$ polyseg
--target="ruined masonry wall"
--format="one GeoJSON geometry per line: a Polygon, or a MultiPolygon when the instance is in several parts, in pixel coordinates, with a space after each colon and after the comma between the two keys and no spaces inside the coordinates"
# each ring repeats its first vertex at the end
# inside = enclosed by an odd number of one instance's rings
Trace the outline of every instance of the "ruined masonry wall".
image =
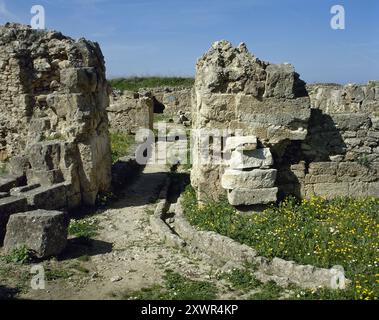
{"type": "Polygon", "coordinates": [[[198,200],[205,202],[211,198],[216,199],[227,192],[230,202],[234,205],[245,205],[271,202],[276,200],[278,191],[274,186],[276,179],[276,168],[264,167],[254,161],[254,157],[264,154],[271,158],[271,153],[282,153],[291,141],[300,141],[306,139],[308,123],[311,113],[310,100],[306,93],[305,86],[292,66],[287,64],[277,65],[264,62],[250,54],[244,44],[234,47],[228,41],[221,41],[213,44],[207,53],[198,60],[192,108],[193,128],[210,132],[215,129],[228,130],[227,135],[221,138],[213,138],[209,146],[211,157],[207,163],[202,160],[202,152],[208,148],[209,139],[200,135],[194,137],[194,163],[191,175],[192,184],[197,191],[198,200]],[[250,167],[241,169],[228,168],[228,163],[216,163],[212,155],[218,155],[220,146],[226,160],[230,157],[243,159],[250,158],[250,167]],[[257,141],[255,146],[249,141],[237,140],[237,144],[229,150],[225,148],[228,138],[238,135],[256,137],[257,141]],[[220,183],[225,174],[224,180],[232,179],[233,183],[220,183]],[[252,179],[258,183],[249,183],[252,179]],[[271,150],[263,152],[265,148],[271,150]]]}
{"type": "MultiPolygon", "coordinates": [[[[333,85],[311,85],[307,87],[311,99],[312,111],[307,139],[301,145],[301,155],[302,161],[292,166],[291,171],[294,183],[300,185],[299,194],[304,197],[321,196],[330,198],[338,196],[350,196],[354,197],[369,196],[379,196],[379,83],[373,81],[366,85],[349,85],[345,86],[333,85]]],[[[282,189],[291,190],[291,186],[282,189]]]]}
{"type": "Polygon", "coordinates": [[[304,197],[320,196],[330,198],[341,196],[361,197],[366,196],[379,196],[379,83],[374,81],[364,85],[350,85],[344,86],[323,84],[306,86],[292,66],[287,64],[275,65],[262,61],[250,54],[244,44],[234,47],[228,41],[221,41],[213,44],[209,51],[198,60],[192,107],[193,129],[201,129],[210,132],[214,129],[227,130],[227,135],[219,141],[214,138],[208,146],[202,137],[194,137],[194,163],[191,175],[192,184],[195,188],[200,202],[226,194],[233,205],[248,205],[263,204],[280,200],[289,195],[304,197]],[[211,156],[210,163],[202,163],[202,152],[206,149],[212,156],[221,144],[225,162],[215,164],[211,156]],[[227,150],[228,141],[234,141],[234,151],[227,150]],[[246,138],[232,137],[241,134],[246,138]]]}
{"type": "Polygon", "coordinates": [[[141,128],[153,130],[154,112],[154,102],[150,95],[144,95],[139,93],[128,91],[126,91],[120,94],[115,92],[110,95],[110,105],[107,111],[110,124],[110,130],[114,132],[121,132],[129,134],[134,134],[141,128]]]}
{"type": "Polygon", "coordinates": [[[82,39],[75,41],[57,32],[36,31],[27,26],[15,24],[8,24],[0,28],[0,161],[9,161],[8,166],[11,172],[18,175],[25,174],[29,183],[48,185],[65,182],[67,186],[68,205],[93,204],[98,193],[109,189],[111,178],[111,157],[106,108],[109,102],[104,59],[98,44],[82,39]]]}

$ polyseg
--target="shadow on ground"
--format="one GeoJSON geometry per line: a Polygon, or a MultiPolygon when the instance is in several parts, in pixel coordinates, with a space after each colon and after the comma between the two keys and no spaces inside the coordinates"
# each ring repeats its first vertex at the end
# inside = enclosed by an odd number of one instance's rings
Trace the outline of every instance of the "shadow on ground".
{"type": "Polygon", "coordinates": [[[16,288],[11,288],[1,285],[0,286],[0,300],[11,300],[16,299],[17,296],[20,292],[20,290],[16,288]]]}
{"type": "Polygon", "coordinates": [[[69,239],[65,250],[59,257],[60,262],[61,261],[75,259],[84,256],[94,256],[108,253],[112,252],[113,244],[104,241],[84,238],[75,238],[73,239],[69,239]]]}

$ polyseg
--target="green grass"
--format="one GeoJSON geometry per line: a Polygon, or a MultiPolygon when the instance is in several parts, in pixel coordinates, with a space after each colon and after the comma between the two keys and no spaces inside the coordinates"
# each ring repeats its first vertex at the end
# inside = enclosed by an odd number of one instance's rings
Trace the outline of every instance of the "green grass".
{"type": "Polygon", "coordinates": [[[92,218],[87,218],[89,219],[75,220],[71,220],[70,223],[68,231],[69,231],[69,235],[78,237],[79,238],[90,239],[94,237],[98,234],[99,227],[96,219],[92,218]]]}
{"type": "Polygon", "coordinates": [[[137,91],[143,88],[171,87],[192,87],[194,83],[194,79],[186,77],[129,77],[127,78],[118,78],[109,80],[109,84],[114,88],[122,91],[126,90],[131,91],[137,91]]]}
{"type": "Polygon", "coordinates": [[[4,175],[8,173],[6,164],[4,163],[0,163],[0,176],[4,175]]]}
{"type": "Polygon", "coordinates": [[[278,300],[281,296],[283,292],[283,288],[279,287],[274,281],[270,281],[268,282],[259,286],[259,291],[256,293],[250,296],[249,300],[278,300]]]}
{"type": "Polygon", "coordinates": [[[2,258],[6,263],[25,264],[30,263],[32,260],[32,252],[26,246],[22,246],[19,248],[15,249],[10,253],[2,258]]]}
{"type": "Polygon", "coordinates": [[[112,158],[112,162],[114,163],[118,161],[121,158],[127,155],[128,155],[129,148],[133,145],[135,141],[135,137],[132,135],[125,134],[121,133],[111,133],[111,140],[112,158]]]}
{"type": "Polygon", "coordinates": [[[257,280],[254,274],[254,269],[247,268],[245,269],[234,269],[229,272],[223,273],[220,278],[226,281],[231,285],[234,290],[238,290],[244,292],[246,292],[258,287],[262,285],[261,281],[257,280]]]}
{"type": "Polygon", "coordinates": [[[197,281],[191,280],[177,273],[170,270],[167,270],[163,278],[165,282],[163,286],[156,285],[130,294],[124,294],[123,299],[146,300],[214,300],[217,296],[217,288],[212,283],[204,281],[197,281]]]}
{"type": "Polygon", "coordinates": [[[45,273],[46,279],[48,281],[52,281],[62,279],[67,279],[73,276],[73,272],[70,271],[65,269],[52,268],[48,268],[45,273]]]}
{"type": "Polygon", "coordinates": [[[200,208],[197,203],[195,191],[190,187],[185,191],[183,203],[188,220],[194,225],[201,229],[217,232],[256,249],[258,254],[269,258],[278,257],[288,260],[293,260],[301,264],[310,264],[320,267],[329,268],[335,265],[343,265],[346,275],[353,282],[348,290],[330,293],[313,293],[326,297],[345,299],[379,299],[379,232],[379,199],[370,198],[358,200],[343,198],[328,201],[319,198],[315,198],[309,201],[305,200],[299,203],[295,199],[289,198],[277,207],[273,206],[262,213],[250,216],[238,214],[234,207],[230,206],[227,199],[223,198],[218,201],[210,201],[204,206],[200,208]]]}

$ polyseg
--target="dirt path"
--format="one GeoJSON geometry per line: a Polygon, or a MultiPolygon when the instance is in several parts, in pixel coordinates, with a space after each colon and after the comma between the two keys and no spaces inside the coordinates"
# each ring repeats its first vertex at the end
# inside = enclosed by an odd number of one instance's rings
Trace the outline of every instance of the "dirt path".
{"type": "Polygon", "coordinates": [[[61,261],[49,261],[45,267],[56,270],[57,279],[47,282],[46,290],[30,290],[22,295],[21,298],[42,299],[120,299],[133,292],[162,283],[162,277],[167,269],[175,271],[194,280],[212,280],[216,271],[215,267],[184,251],[171,248],[162,243],[157,235],[152,232],[149,222],[149,216],[154,211],[160,191],[165,182],[169,168],[164,165],[148,165],[134,183],[127,189],[121,199],[105,211],[100,214],[94,216],[100,227],[100,231],[89,248],[80,243],[70,242],[70,255],[61,261]],[[65,278],[65,271],[75,269],[80,270],[65,278]]]}

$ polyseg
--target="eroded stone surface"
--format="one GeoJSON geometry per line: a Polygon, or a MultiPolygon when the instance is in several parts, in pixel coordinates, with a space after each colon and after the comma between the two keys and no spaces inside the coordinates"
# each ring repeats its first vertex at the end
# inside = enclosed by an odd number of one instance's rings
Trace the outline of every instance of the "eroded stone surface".
{"type": "Polygon", "coordinates": [[[68,222],[69,220],[65,213],[57,211],[36,210],[24,213],[15,214],[11,216],[7,225],[7,230],[4,242],[4,251],[9,253],[13,250],[24,246],[34,252],[32,253],[39,258],[44,258],[60,254],[64,249],[67,243],[68,227],[68,222]]]}
{"type": "Polygon", "coordinates": [[[249,188],[253,189],[266,188],[270,188],[274,187],[276,179],[277,170],[273,169],[261,170],[263,169],[255,169],[251,171],[244,171],[229,169],[227,169],[223,175],[221,183],[223,188],[229,190],[239,188],[249,188]]]}
{"type": "Polygon", "coordinates": [[[229,166],[231,169],[235,169],[239,170],[257,168],[268,168],[274,164],[273,157],[269,148],[264,148],[251,151],[241,151],[237,150],[232,153],[231,158],[229,162],[229,166]]]}
{"type": "MultiPolygon", "coordinates": [[[[254,136],[258,139],[250,145],[250,150],[266,148],[288,141],[304,140],[307,135],[308,122],[311,114],[310,100],[306,92],[305,84],[299,77],[292,66],[287,64],[275,65],[260,60],[248,52],[244,43],[235,48],[228,41],[221,41],[213,44],[209,51],[198,60],[192,110],[194,129],[226,130],[228,136],[254,136]]],[[[205,201],[210,194],[215,198],[224,193],[220,182],[223,174],[229,164],[210,164],[194,163],[191,178],[192,184],[196,189],[200,201],[205,201]]],[[[201,153],[201,138],[195,137],[195,153],[201,153]]],[[[214,155],[216,145],[215,141],[209,148],[214,155]]],[[[228,138],[229,141],[248,138],[228,138]]],[[[231,148],[225,147],[226,151],[231,148]]]]}
{"type": "Polygon", "coordinates": [[[0,161],[11,158],[9,168],[15,174],[26,174],[31,184],[51,185],[65,181],[72,184],[72,194],[84,204],[93,204],[98,193],[109,190],[111,177],[111,157],[107,115],[106,110],[109,104],[108,85],[106,80],[104,59],[98,44],[84,39],[74,40],[54,31],[36,31],[27,26],[15,24],[8,24],[0,28],[0,107],[2,115],[0,122],[0,161]]]}
{"type": "Polygon", "coordinates": [[[277,201],[278,188],[257,189],[237,188],[228,192],[228,200],[231,205],[236,206],[246,206],[255,205],[268,204],[273,203],[277,201]]]}

